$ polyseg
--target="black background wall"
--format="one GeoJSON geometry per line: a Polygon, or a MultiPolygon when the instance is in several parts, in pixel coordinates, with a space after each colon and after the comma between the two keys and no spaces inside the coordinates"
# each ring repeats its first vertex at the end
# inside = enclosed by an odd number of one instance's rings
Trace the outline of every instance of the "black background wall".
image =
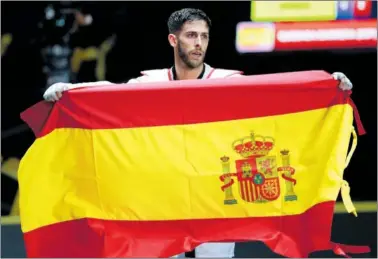
{"type": "MultiPolygon", "coordinates": [[[[73,47],[81,47],[98,46],[112,35],[116,35],[116,42],[106,57],[106,80],[114,82],[125,82],[130,78],[138,76],[141,70],[170,67],[173,60],[172,50],[168,44],[166,23],[169,16],[174,10],[186,7],[202,8],[211,18],[214,26],[211,32],[211,39],[206,62],[215,67],[243,70],[248,75],[307,70],[324,70],[331,73],[337,71],[344,72],[355,85],[352,97],[358,108],[364,125],[368,134],[359,138],[357,149],[348,168],[345,172],[345,179],[349,181],[353,200],[376,200],[377,186],[377,141],[376,137],[377,127],[377,51],[314,51],[271,53],[240,55],[235,51],[235,31],[238,21],[249,21],[250,2],[161,2],[74,2],[94,17],[94,24],[87,28],[82,28],[72,39],[73,47]]],[[[2,59],[1,73],[2,103],[1,129],[3,133],[22,124],[19,113],[42,99],[42,94],[45,90],[46,78],[42,70],[43,61],[40,54],[41,33],[37,23],[43,19],[43,9],[49,2],[9,2],[1,2],[2,35],[10,32],[14,38],[2,59]]],[[[336,216],[335,235],[340,242],[353,241],[353,243],[376,243],[376,214],[362,216],[356,219],[346,216],[336,216]]],[[[32,133],[27,129],[20,133],[2,139],[2,156],[6,158],[11,156],[21,158],[34,139],[32,133]]],[[[14,247],[22,247],[17,227],[7,226],[2,229],[2,242],[3,256],[8,257],[15,253],[14,247]]],[[[82,66],[77,79],[82,82],[97,80],[94,73],[95,61],[86,63],[82,66]]],[[[2,203],[5,199],[12,200],[18,185],[2,175],[2,203]]],[[[248,249],[241,249],[245,245],[239,245],[238,256],[250,256],[248,249]]],[[[266,257],[271,254],[260,253],[257,247],[252,256],[266,257]]],[[[2,216],[10,212],[6,208],[2,209],[2,216]]]]}

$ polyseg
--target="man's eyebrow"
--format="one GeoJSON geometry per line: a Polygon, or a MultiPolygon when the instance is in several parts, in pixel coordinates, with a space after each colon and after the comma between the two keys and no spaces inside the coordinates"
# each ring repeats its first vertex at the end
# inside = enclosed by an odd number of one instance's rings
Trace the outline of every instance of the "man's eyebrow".
{"type": "Polygon", "coordinates": [[[205,32],[193,31],[187,31],[184,33],[194,33],[205,34],[209,34],[209,32],[205,32]]]}

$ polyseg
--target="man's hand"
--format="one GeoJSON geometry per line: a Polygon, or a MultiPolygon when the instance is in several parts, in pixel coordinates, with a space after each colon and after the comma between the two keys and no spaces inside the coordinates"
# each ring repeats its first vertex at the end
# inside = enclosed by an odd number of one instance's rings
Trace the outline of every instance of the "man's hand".
{"type": "Polygon", "coordinates": [[[350,90],[354,87],[353,86],[351,82],[346,76],[346,75],[340,72],[336,72],[332,74],[332,75],[334,79],[340,81],[339,88],[343,90],[350,90]]]}
{"type": "Polygon", "coordinates": [[[112,84],[111,82],[107,81],[100,81],[96,82],[80,83],[75,84],[67,83],[56,83],[50,86],[45,92],[43,96],[43,98],[47,101],[54,102],[59,100],[62,96],[63,92],[71,89],[83,87],[87,87],[101,85],[107,85],[112,84]]]}
{"type": "Polygon", "coordinates": [[[52,85],[44,92],[43,98],[47,101],[54,102],[59,100],[62,96],[62,94],[63,92],[68,90],[72,84],[68,83],[56,83],[52,85]]]}

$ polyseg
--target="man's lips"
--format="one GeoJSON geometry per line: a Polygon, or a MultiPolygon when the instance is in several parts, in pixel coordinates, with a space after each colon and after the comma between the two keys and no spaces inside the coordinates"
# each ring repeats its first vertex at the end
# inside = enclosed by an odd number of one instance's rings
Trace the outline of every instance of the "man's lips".
{"type": "Polygon", "coordinates": [[[198,58],[202,57],[203,53],[202,55],[202,52],[193,52],[190,54],[194,57],[198,58]]]}

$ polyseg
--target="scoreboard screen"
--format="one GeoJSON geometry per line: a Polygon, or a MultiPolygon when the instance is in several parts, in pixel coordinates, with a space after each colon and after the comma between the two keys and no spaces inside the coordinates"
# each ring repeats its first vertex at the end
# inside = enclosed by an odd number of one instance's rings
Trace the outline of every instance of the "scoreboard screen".
{"type": "Polygon", "coordinates": [[[296,21],[311,21],[332,20],[336,20],[336,5],[331,1],[251,1],[251,13],[250,17],[252,21],[259,22],[273,22],[296,21]]]}
{"type": "Polygon", "coordinates": [[[341,1],[253,1],[251,3],[250,21],[240,22],[236,28],[236,48],[239,53],[245,53],[305,50],[324,49],[376,49],[377,45],[377,2],[369,0],[341,1]]]}

